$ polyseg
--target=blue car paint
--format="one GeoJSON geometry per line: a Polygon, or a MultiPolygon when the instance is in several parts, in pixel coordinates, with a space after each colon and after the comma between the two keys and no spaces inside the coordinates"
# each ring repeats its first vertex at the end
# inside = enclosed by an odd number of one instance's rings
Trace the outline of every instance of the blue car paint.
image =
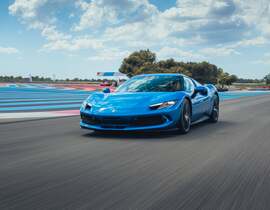
{"type": "MultiPolygon", "coordinates": [[[[99,93],[93,94],[89,97],[87,101],[90,101],[94,104],[98,104],[89,110],[84,110],[81,108],[81,113],[88,115],[101,116],[105,117],[110,116],[117,116],[121,117],[130,116],[146,116],[161,115],[165,115],[169,116],[170,120],[167,120],[164,124],[155,126],[133,127],[129,127],[120,130],[142,130],[164,129],[168,128],[173,127],[179,118],[180,114],[179,110],[181,107],[182,101],[186,95],[184,92],[166,93],[159,92],[161,93],[115,93],[107,94],[99,93]],[[149,110],[149,103],[154,104],[164,100],[167,101],[174,100],[178,101],[174,106],[159,110],[149,110]],[[101,108],[106,107],[105,110],[101,108]],[[101,100],[103,102],[98,102],[101,100]]],[[[120,129],[111,128],[107,129],[100,126],[96,126],[87,124],[81,121],[80,123],[81,127],[97,130],[118,130],[120,129]]]]}
{"type": "MultiPolygon", "coordinates": [[[[166,92],[147,92],[139,93],[141,92],[129,93],[115,93],[105,94],[98,92],[100,93],[93,94],[86,100],[93,105],[91,110],[87,114],[100,115],[118,116],[134,114],[135,115],[154,114],[162,112],[164,110],[156,110],[149,112],[149,105],[159,103],[162,101],[170,101],[174,100],[181,101],[183,97],[188,96],[183,92],[174,92],[170,93],[166,92]]],[[[180,103],[178,102],[175,106],[176,106],[180,103]]]]}
{"type": "MultiPolygon", "coordinates": [[[[107,93],[97,92],[90,95],[86,101],[91,105],[91,109],[85,109],[82,107],[80,111],[81,115],[105,118],[106,117],[127,117],[148,116],[161,115],[168,116],[168,118],[164,123],[156,125],[146,126],[128,126],[123,128],[113,127],[105,127],[101,125],[86,123],[81,119],[80,126],[83,128],[95,130],[121,130],[125,131],[146,130],[159,130],[175,128],[180,118],[182,105],[184,99],[190,100],[192,104],[192,122],[199,120],[211,113],[213,104],[213,97],[217,92],[216,88],[212,85],[206,85],[208,93],[206,96],[197,93],[194,98],[192,94],[185,91],[167,92],[123,92],[107,93]],[[152,110],[148,107],[152,104],[169,101],[173,100],[177,100],[176,104],[170,107],[158,110],[152,110]]],[[[178,74],[163,74],[166,75],[180,75],[178,74]]]]}

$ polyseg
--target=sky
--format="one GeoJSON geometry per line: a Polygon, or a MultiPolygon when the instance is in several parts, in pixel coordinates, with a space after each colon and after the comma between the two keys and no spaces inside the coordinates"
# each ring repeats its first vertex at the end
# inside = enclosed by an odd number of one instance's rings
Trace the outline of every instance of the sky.
{"type": "Polygon", "coordinates": [[[62,78],[94,78],[97,72],[106,71],[118,71],[123,59],[133,52],[142,49],[149,49],[156,53],[158,60],[173,58],[178,61],[192,61],[196,62],[207,61],[214,64],[228,72],[243,78],[262,78],[270,72],[270,0],[264,0],[132,0],[0,0],[0,75],[11,75],[20,76],[35,75],[62,78]]]}

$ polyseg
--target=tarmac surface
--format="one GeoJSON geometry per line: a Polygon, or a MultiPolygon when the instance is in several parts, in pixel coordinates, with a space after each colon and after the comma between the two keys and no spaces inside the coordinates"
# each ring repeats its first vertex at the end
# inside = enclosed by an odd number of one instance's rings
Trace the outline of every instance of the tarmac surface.
{"type": "Polygon", "coordinates": [[[193,127],[190,133],[186,135],[180,135],[174,132],[152,133],[97,133],[79,129],[79,117],[67,117],[48,119],[13,122],[0,124],[0,209],[132,209],[270,209],[270,95],[242,98],[222,102],[220,122],[216,124],[202,123],[193,127]]]}

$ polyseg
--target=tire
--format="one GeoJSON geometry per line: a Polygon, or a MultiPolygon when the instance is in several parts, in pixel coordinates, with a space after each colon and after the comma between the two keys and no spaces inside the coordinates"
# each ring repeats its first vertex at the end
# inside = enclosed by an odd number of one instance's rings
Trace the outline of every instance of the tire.
{"type": "Polygon", "coordinates": [[[186,99],[185,99],[182,106],[181,111],[180,119],[179,120],[177,126],[179,133],[183,134],[187,134],[190,130],[191,124],[191,106],[188,100],[186,99]]]}
{"type": "Polygon", "coordinates": [[[219,99],[217,95],[214,96],[212,111],[209,118],[209,122],[213,123],[217,123],[219,118],[219,99]]]}

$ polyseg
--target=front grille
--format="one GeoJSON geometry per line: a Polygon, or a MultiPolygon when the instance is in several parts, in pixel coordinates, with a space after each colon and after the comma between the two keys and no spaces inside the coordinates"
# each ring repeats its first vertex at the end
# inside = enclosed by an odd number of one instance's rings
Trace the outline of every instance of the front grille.
{"type": "Polygon", "coordinates": [[[132,121],[132,125],[135,126],[145,126],[158,125],[163,124],[166,120],[163,116],[159,115],[155,115],[157,116],[143,116],[137,117],[132,121]]]}
{"type": "Polygon", "coordinates": [[[87,124],[100,126],[106,128],[116,128],[135,127],[152,126],[156,125],[160,125],[166,122],[166,118],[165,117],[161,115],[147,116],[141,116],[121,117],[105,117],[90,115],[81,114],[82,121],[87,124]]]}

